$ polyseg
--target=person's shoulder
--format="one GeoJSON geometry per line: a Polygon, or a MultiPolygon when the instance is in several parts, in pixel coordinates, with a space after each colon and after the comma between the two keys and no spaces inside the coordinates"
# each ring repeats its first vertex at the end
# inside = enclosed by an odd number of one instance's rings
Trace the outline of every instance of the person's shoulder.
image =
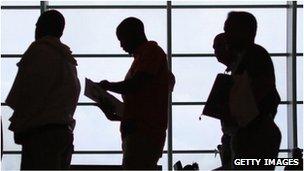
{"type": "Polygon", "coordinates": [[[253,54],[261,56],[259,55],[268,56],[269,56],[269,54],[267,50],[262,46],[257,44],[252,44],[254,45],[251,45],[248,52],[253,54]]]}
{"type": "Polygon", "coordinates": [[[165,54],[165,53],[161,47],[159,46],[157,42],[153,41],[149,41],[147,42],[146,51],[148,53],[150,53],[154,55],[156,54],[160,56],[166,55],[165,54]]]}

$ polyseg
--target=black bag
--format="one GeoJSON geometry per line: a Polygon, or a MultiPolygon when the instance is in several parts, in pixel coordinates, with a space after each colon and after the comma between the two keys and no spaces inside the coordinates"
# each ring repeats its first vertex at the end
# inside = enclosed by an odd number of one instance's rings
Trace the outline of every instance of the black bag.
{"type": "Polygon", "coordinates": [[[219,119],[223,120],[225,111],[229,111],[228,104],[230,90],[233,84],[233,79],[231,75],[220,73],[222,74],[218,74],[214,82],[213,86],[209,95],[205,106],[203,110],[202,114],[208,116],[218,119],[219,119]]]}

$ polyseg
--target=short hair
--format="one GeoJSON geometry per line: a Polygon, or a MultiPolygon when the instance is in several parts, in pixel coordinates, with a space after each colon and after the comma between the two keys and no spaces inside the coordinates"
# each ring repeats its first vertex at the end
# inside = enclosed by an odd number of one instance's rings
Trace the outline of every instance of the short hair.
{"type": "Polygon", "coordinates": [[[42,28],[45,33],[45,34],[54,36],[59,37],[61,37],[62,34],[65,26],[65,20],[63,15],[59,12],[55,10],[50,10],[43,13],[42,13],[37,22],[37,27],[38,27],[42,28]]]}
{"type": "Polygon", "coordinates": [[[231,11],[233,12],[229,12],[227,20],[228,20],[233,23],[237,23],[237,24],[242,31],[246,31],[253,39],[256,35],[257,27],[257,23],[256,19],[251,13],[242,11],[231,11]]]}
{"type": "Polygon", "coordinates": [[[143,22],[139,19],[134,17],[129,17],[125,19],[118,25],[118,26],[116,31],[117,35],[124,34],[141,35],[144,35],[144,26],[143,22]]]}

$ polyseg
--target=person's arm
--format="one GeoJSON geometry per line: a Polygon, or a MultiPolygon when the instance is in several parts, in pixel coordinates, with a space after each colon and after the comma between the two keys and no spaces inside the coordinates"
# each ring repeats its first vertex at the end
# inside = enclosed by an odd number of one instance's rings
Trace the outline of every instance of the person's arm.
{"type": "Polygon", "coordinates": [[[107,90],[121,94],[123,94],[123,95],[137,91],[143,88],[148,84],[150,84],[151,80],[152,80],[153,76],[147,73],[141,72],[139,72],[132,77],[132,78],[119,82],[109,82],[106,80],[101,81],[99,84],[100,87],[106,90],[107,90]]]}

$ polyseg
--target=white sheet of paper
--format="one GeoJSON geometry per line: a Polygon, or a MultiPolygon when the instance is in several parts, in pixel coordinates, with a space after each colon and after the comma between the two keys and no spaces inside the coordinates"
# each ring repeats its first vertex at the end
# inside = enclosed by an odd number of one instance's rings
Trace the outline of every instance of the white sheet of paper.
{"type": "Polygon", "coordinates": [[[100,103],[102,106],[102,104],[100,101],[100,100],[109,102],[114,108],[115,114],[122,116],[123,112],[124,104],[120,100],[116,98],[105,90],[99,87],[98,84],[87,78],[85,78],[85,90],[84,95],[91,99],[97,103],[100,103]]]}

